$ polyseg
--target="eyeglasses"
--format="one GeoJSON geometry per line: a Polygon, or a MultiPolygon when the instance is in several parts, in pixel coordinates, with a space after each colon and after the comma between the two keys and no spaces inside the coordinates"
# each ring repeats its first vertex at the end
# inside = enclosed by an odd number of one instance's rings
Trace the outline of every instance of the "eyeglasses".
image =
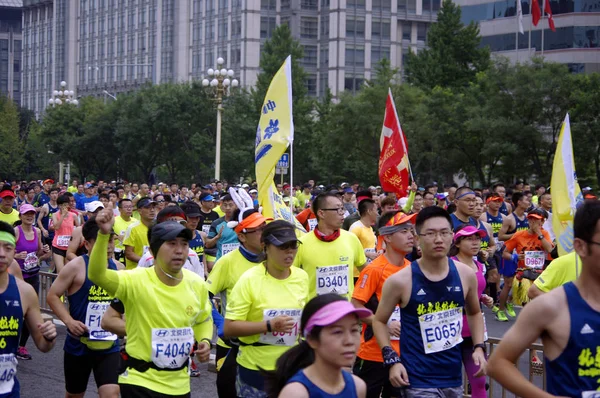
{"type": "Polygon", "coordinates": [[[345,210],[344,206],[339,208],[323,208],[319,210],[328,211],[335,211],[339,214],[344,214],[345,210]]]}
{"type": "Polygon", "coordinates": [[[291,249],[294,250],[298,249],[298,241],[289,241],[291,242],[287,242],[277,247],[281,250],[283,251],[291,249]]]}
{"type": "Polygon", "coordinates": [[[163,203],[166,201],[164,200],[158,200],[155,202],[159,203],[163,203]]]}
{"type": "Polygon", "coordinates": [[[444,230],[440,231],[429,231],[425,233],[418,235],[430,240],[432,240],[436,238],[436,237],[447,238],[453,235],[453,232],[448,230],[444,230]]]}
{"type": "Polygon", "coordinates": [[[589,244],[594,244],[600,246],[600,242],[590,241],[592,240],[586,242],[589,244]]]}

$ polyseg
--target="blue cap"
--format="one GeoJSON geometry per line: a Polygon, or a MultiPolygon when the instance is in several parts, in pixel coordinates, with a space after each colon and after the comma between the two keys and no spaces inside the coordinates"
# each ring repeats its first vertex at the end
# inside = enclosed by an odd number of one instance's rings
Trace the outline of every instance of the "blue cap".
{"type": "Polygon", "coordinates": [[[208,194],[209,195],[201,195],[200,198],[201,201],[205,201],[207,202],[214,201],[214,197],[212,195],[208,194]]]}
{"type": "Polygon", "coordinates": [[[344,188],[343,192],[346,193],[354,193],[353,189],[351,187],[347,187],[345,188],[344,188]]]}

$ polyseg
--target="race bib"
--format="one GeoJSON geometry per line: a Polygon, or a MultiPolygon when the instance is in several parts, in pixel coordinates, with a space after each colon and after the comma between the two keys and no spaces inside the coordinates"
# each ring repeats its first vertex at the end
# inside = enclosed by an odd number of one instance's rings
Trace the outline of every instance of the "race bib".
{"type": "Polygon", "coordinates": [[[221,250],[222,256],[239,248],[239,243],[228,243],[222,245],[221,250]]]}
{"type": "Polygon", "coordinates": [[[148,252],[149,250],[149,246],[143,246],[142,252],[142,256],[148,252]]]}
{"type": "Polygon", "coordinates": [[[55,244],[59,247],[68,247],[70,242],[71,236],[67,235],[61,235],[57,237],[57,244],[55,244]]]}
{"type": "Polygon", "coordinates": [[[293,318],[295,323],[291,331],[286,333],[284,332],[265,332],[260,335],[259,343],[280,346],[295,346],[298,340],[300,320],[302,311],[301,309],[268,309],[270,310],[264,310],[263,321],[271,320],[279,316],[289,316],[293,318]]]}
{"type": "MultiPolygon", "coordinates": [[[[376,253],[376,249],[374,248],[364,249],[365,254],[374,254],[376,253]]],[[[369,263],[373,260],[367,256],[367,262],[369,263]]]]}
{"type": "Polygon", "coordinates": [[[525,251],[525,257],[524,261],[527,268],[539,269],[543,268],[545,262],[546,254],[544,251],[525,251]]]}
{"type": "Polygon", "coordinates": [[[85,324],[89,331],[89,340],[109,341],[113,341],[117,340],[117,336],[101,328],[101,320],[104,314],[110,305],[110,303],[102,302],[89,302],[87,307],[85,320],[85,324]]]}
{"type": "Polygon", "coordinates": [[[172,369],[181,367],[189,360],[194,342],[194,335],[191,327],[185,328],[153,328],[151,341],[152,349],[152,362],[160,368],[172,369]]]}
{"type": "Polygon", "coordinates": [[[2,354],[0,357],[0,394],[6,394],[12,392],[14,385],[14,379],[17,372],[17,360],[14,354],[2,354]]]}
{"type": "Polygon", "coordinates": [[[309,230],[311,231],[315,229],[315,228],[318,224],[318,220],[315,218],[311,219],[308,219],[307,221],[309,226],[309,230]]]}
{"type": "MultiPolygon", "coordinates": [[[[389,326],[393,321],[400,322],[401,320],[401,314],[400,307],[398,306],[396,306],[387,323],[389,326]]],[[[390,336],[390,340],[394,340],[398,341],[399,339],[399,337],[394,336],[390,336]]]]}
{"type": "Polygon", "coordinates": [[[485,316],[486,315],[482,312],[483,321],[484,329],[484,341],[487,341],[488,339],[488,334],[486,321],[485,316]]]}
{"type": "Polygon", "coordinates": [[[209,233],[210,229],[210,224],[206,225],[202,225],[202,232],[203,232],[207,234],[209,233]]]}
{"type": "Polygon", "coordinates": [[[463,341],[461,334],[463,318],[462,311],[462,307],[458,307],[451,309],[445,310],[419,316],[419,321],[424,350],[426,354],[434,353],[450,349],[463,341]]]}
{"type": "Polygon", "coordinates": [[[348,293],[348,282],[349,284],[348,267],[347,263],[342,265],[328,266],[316,268],[316,285],[317,295],[320,295],[330,293],[335,293],[340,295],[344,295],[348,293]]]}
{"type": "Polygon", "coordinates": [[[583,391],[581,397],[582,398],[600,398],[600,391],[583,391]]]}
{"type": "Polygon", "coordinates": [[[27,253],[27,255],[24,261],[24,271],[28,271],[38,267],[39,260],[35,252],[30,252],[32,253],[27,253]]]}

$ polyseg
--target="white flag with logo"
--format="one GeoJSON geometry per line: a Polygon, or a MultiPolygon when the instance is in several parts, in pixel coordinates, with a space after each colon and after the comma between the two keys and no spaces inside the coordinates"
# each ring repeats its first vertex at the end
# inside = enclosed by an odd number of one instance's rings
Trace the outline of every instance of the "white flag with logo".
{"type": "Polygon", "coordinates": [[[523,13],[522,9],[521,0],[517,0],[517,15],[518,27],[519,33],[524,34],[523,23],[523,13]]]}

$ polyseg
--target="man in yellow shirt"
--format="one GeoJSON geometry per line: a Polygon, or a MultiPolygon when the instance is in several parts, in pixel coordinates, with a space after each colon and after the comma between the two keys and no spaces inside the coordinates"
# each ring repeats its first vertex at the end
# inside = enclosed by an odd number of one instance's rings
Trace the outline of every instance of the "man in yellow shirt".
{"type": "Polygon", "coordinates": [[[576,280],[581,272],[582,264],[581,260],[574,250],[573,252],[559,257],[552,261],[537,279],[533,283],[533,285],[529,288],[528,293],[529,298],[532,299],[572,281],[576,280]]]}
{"type": "Polygon", "coordinates": [[[341,228],[344,218],[345,209],[339,196],[332,192],[326,192],[318,195],[313,202],[312,207],[318,221],[317,225],[313,231],[304,235],[300,239],[301,243],[294,264],[307,272],[309,279],[309,299],[325,293],[336,293],[350,299],[354,288],[354,266],[360,271],[366,263],[366,257],[363,248],[357,236],[341,228]]]}
{"type": "Polygon", "coordinates": [[[12,207],[15,200],[16,195],[11,188],[7,188],[0,191],[0,200],[1,198],[0,207],[0,220],[5,222],[14,227],[14,223],[20,219],[18,211],[12,207]]]}
{"type": "Polygon", "coordinates": [[[297,193],[296,196],[299,206],[300,210],[298,211],[304,210],[307,206],[307,204],[310,200],[312,195],[311,192],[312,187],[310,183],[306,183],[303,185],[303,189],[302,191],[297,193]]]}
{"type": "Polygon", "coordinates": [[[123,243],[126,237],[126,233],[129,227],[139,222],[138,220],[132,217],[133,209],[133,205],[131,200],[126,198],[118,201],[119,216],[115,218],[114,230],[116,234],[115,247],[114,253],[117,260],[122,262],[125,261],[125,247],[123,243]]]}
{"type": "Polygon", "coordinates": [[[143,255],[149,248],[148,236],[148,229],[153,225],[156,214],[157,203],[148,197],[146,197],[139,200],[137,205],[140,216],[140,223],[130,226],[126,234],[123,244],[125,248],[126,268],[129,270],[137,267],[137,264],[143,255]]]}
{"type": "MultiPolygon", "coordinates": [[[[377,222],[378,216],[376,204],[372,199],[362,199],[358,205],[358,210],[360,215],[360,219],[352,224],[349,229],[350,232],[356,235],[359,239],[369,262],[375,259],[378,255],[376,248],[376,237],[372,226],[377,222]]],[[[354,272],[354,277],[358,277],[357,270],[355,267],[354,272]]]]}

